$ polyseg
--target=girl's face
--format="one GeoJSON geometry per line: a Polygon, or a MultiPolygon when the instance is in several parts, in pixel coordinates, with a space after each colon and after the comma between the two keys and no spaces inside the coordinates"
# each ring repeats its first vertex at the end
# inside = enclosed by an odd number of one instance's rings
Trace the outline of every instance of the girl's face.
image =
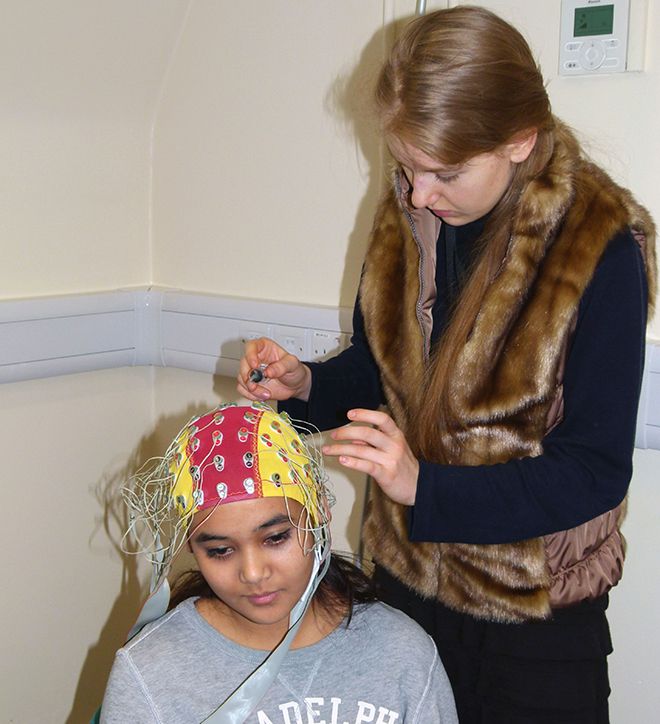
{"type": "Polygon", "coordinates": [[[511,182],[515,165],[526,159],[534,146],[536,133],[518,142],[510,143],[493,152],[478,155],[461,165],[449,167],[445,166],[411,145],[391,140],[390,151],[401,167],[411,187],[411,202],[415,208],[426,208],[451,226],[461,226],[480,218],[492,210],[507,190],[511,182]]]}
{"type": "MultiPolygon", "coordinates": [[[[211,511],[205,510],[195,515],[189,544],[200,571],[218,599],[216,609],[219,615],[220,630],[238,642],[258,648],[268,648],[285,633],[288,627],[290,611],[303,594],[309,580],[313,565],[313,554],[305,555],[299,542],[298,532],[292,523],[283,498],[269,497],[220,505],[211,511]]],[[[295,501],[289,501],[288,506],[294,521],[303,511],[302,506],[295,501]]]]}

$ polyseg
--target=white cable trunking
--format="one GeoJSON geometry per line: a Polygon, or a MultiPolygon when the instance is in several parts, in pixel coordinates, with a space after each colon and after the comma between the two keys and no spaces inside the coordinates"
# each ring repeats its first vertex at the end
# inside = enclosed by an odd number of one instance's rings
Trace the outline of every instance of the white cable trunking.
{"type": "MultiPolygon", "coordinates": [[[[327,307],[196,293],[169,289],[149,288],[4,301],[0,302],[0,382],[5,383],[115,367],[139,365],[168,366],[228,376],[236,375],[245,339],[267,336],[275,339],[288,350],[305,360],[323,359],[346,347],[350,340],[352,309],[344,307],[327,307]]],[[[635,443],[637,447],[660,449],[660,344],[648,343],[635,443]]]]}

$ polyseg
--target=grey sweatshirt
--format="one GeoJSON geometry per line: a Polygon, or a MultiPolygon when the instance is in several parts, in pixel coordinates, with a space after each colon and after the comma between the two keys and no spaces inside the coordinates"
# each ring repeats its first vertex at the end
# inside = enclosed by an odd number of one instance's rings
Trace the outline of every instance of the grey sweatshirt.
{"type": "MultiPolygon", "coordinates": [[[[381,603],[357,605],[349,628],[343,623],[328,636],[314,645],[290,651],[274,683],[247,721],[259,724],[458,724],[451,688],[432,640],[419,626],[404,614],[381,603]]],[[[117,653],[102,706],[101,724],[200,724],[263,660],[268,652],[245,648],[225,638],[198,614],[192,597],[149,626],[117,653]]]]}

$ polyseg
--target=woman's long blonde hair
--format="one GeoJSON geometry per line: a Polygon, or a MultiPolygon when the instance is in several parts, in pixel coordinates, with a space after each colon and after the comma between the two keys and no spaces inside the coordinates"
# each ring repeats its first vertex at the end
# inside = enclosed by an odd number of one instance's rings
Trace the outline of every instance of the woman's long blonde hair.
{"type": "Polygon", "coordinates": [[[510,221],[524,185],[544,169],[552,155],[557,133],[565,134],[567,143],[575,144],[572,134],[555,123],[540,70],[525,39],[515,28],[488,10],[469,6],[461,6],[420,16],[410,23],[397,41],[379,76],[376,89],[376,105],[385,138],[412,146],[446,166],[460,165],[478,154],[495,152],[506,144],[535,132],[537,137],[533,150],[525,161],[517,165],[510,186],[491,213],[480,242],[481,251],[432,359],[423,405],[411,415],[416,421],[416,433],[411,442],[417,453],[429,461],[451,462],[451,451],[440,449],[439,427],[447,431],[460,429],[462,422],[453,415],[448,392],[448,382],[458,355],[469,335],[486,291],[505,256],[510,236],[510,221]]]}

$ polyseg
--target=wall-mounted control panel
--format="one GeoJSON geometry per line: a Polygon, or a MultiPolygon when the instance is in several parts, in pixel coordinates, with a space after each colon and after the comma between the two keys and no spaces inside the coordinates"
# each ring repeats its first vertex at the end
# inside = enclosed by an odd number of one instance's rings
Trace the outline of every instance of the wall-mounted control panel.
{"type": "Polygon", "coordinates": [[[629,41],[643,43],[644,38],[629,38],[629,28],[631,0],[562,0],[559,63],[559,74],[564,75],[581,75],[623,72],[628,69],[628,53],[629,41]]]}

